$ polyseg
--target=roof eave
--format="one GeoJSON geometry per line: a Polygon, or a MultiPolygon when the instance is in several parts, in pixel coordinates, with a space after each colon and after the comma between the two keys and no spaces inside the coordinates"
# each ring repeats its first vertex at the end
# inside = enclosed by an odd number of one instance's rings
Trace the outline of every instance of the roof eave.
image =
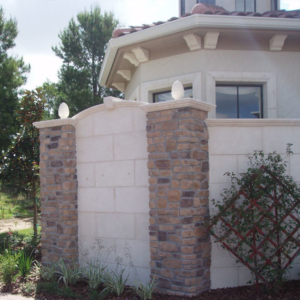
{"type": "Polygon", "coordinates": [[[107,80],[116,55],[119,48],[168,35],[178,32],[188,30],[197,27],[240,29],[242,28],[247,29],[281,30],[300,30],[300,19],[277,18],[263,17],[228,16],[226,15],[203,15],[197,14],[171,22],[166,23],[161,25],[152,27],[148,29],[129,34],[110,40],[108,46],[99,76],[99,84],[102,86],[106,86],[107,80]]]}

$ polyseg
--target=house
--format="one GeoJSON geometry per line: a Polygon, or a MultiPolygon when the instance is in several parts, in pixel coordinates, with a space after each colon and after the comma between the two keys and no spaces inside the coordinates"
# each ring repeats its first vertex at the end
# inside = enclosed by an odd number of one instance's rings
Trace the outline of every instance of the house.
{"type": "MultiPolygon", "coordinates": [[[[270,10],[279,3],[272,1],[229,1],[215,0],[215,5],[200,2],[187,14],[161,22],[117,29],[109,42],[99,78],[100,85],[116,88],[124,93],[126,100],[107,97],[103,104],[88,109],[71,118],[39,122],[41,145],[41,176],[43,263],[48,263],[61,257],[67,260],[78,259],[83,263],[96,258],[113,268],[120,266],[126,268],[132,282],[137,279],[147,283],[151,274],[157,276],[159,291],[179,295],[195,295],[207,289],[245,285],[251,278],[249,271],[214,243],[207,233],[204,221],[214,209],[209,199],[219,199],[221,191],[230,184],[225,172],[242,173],[247,167],[247,155],[255,150],[285,154],[286,143],[292,143],[294,155],[289,158],[288,174],[300,183],[300,11],[270,10]],[[174,81],[180,81],[185,89],[183,99],[173,100],[170,92],[174,81]],[[244,3],[242,11],[231,12],[233,3],[244,3]],[[248,12],[247,3],[256,3],[257,12],[248,12]],[[264,13],[259,12],[265,7],[268,11],[264,13]]],[[[290,278],[296,278],[298,270],[294,267],[289,274],[290,278]]]]}

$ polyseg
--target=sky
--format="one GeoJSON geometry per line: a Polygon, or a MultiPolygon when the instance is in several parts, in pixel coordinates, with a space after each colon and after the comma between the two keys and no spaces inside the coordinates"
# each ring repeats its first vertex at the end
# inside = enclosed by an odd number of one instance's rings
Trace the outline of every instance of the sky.
{"type": "MultiPolygon", "coordinates": [[[[178,16],[179,11],[178,4],[178,0],[0,0],[0,5],[4,10],[6,18],[12,17],[17,20],[19,33],[16,41],[16,45],[11,52],[13,55],[22,56],[25,62],[31,64],[31,71],[28,76],[27,82],[24,88],[33,89],[40,85],[48,79],[53,82],[57,82],[57,73],[61,65],[61,59],[56,57],[51,47],[59,44],[59,40],[58,36],[59,32],[66,28],[71,18],[76,17],[77,13],[86,9],[89,10],[93,4],[97,4],[101,7],[102,11],[112,11],[122,26],[139,25],[167,20],[172,17],[178,16]]],[[[300,9],[300,0],[281,0],[281,8],[289,10],[300,9]]]]}

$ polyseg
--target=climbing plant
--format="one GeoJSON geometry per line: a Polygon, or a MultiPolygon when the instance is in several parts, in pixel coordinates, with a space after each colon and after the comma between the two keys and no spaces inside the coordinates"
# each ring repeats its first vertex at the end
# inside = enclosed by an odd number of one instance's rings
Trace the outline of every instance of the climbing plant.
{"type": "MultiPolygon", "coordinates": [[[[275,152],[266,155],[263,151],[255,151],[253,155],[249,157],[249,166],[246,172],[237,176],[233,173],[226,173],[231,179],[231,187],[224,190],[222,202],[213,201],[218,210],[217,214],[211,217],[209,228],[210,232],[215,238],[217,243],[221,244],[222,248],[226,249],[236,257],[237,261],[248,267],[254,276],[258,293],[261,282],[265,288],[276,290],[280,288],[285,278],[286,272],[295,258],[300,252],[300,238],[299,234],[300,222],[299,218],[300,208],[300,188],[286,172],[287,163],[283,157],[275,152]]],[[[292,155],[291,144],[287,145],[287,156],[292,155]]]]}

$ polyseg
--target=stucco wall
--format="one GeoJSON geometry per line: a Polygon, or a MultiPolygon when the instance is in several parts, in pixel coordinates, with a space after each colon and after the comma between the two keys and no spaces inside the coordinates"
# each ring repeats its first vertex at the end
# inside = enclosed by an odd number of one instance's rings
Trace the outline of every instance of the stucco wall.
{"type": "MultiPolygon", "coordinates": [[[[208,72],[224,72],[224,79],[226,79],[226,74],[230,75],[231,72],[239,72],[242,82],[243,73],[247,72],[259,77],[261,73],[265,73],[274,74],[276,77],[274,95],[277,106],[276,113],[278,118],[298,118],[300,114],[300,89],[298,73],[300,68],[300,52],[273,52],[267,51],[268,43],[266,39],[266,51],[230,50],[203,50],[191,52],[160,59],[154,60],[141,64],[126,89],[125,94],[126,99],[132,100],[132,95],[138,86],[142,91],[143,84],[149,84],[149,82],[163,80],[167,78],[185,75],[193,73],[201,73],[201,79],[195,83],[201,91],[201,100],[209,102],[214,95],[207,93],[206,80],[208,72]]],[[[140,92],[137,100],[147,102],[151,101],[151,97],[142,97],[140,92]]],[[[264,85],[264,98],[267,98],[266,92],[267,88],[264,85]]],[[[222,40],[218,41],[222,46],[222,40]]],[[[171,85],[165,88],[170,89],[171,85]]],[[[225,42],[222,47],[226,46],[225,42]]],[[[154,92],[155,88],[151,91],[154,92]]]]}
{"type": "MultiPolygon", "coordinates": [[[[222,175],[226,172],[233,172],[236,174],[243,172],[247,169],[247,155],[252,154],[254,150],[262,150],[266,153],[276,151],[284,156],[287,143],[293,143],[292,150],[294,154],[287,158],[288,164],[288,169],[287,173],[292,176],[297,183],[300,183],[300,126],[299,121],[297,126],[288,126],[270,121],[264,125],[257,127],[256,125],[248,126],[239,125],[236,119],[234,127],[229,124],[215,127],[209,125],[209,150],[210,172],[210,199],[221,200],[220,194],[224,188],[230,187],[230,177],[222,175]]],[[[245,285],[251,278],[250,273],[247,268],[240,264],[236,264],[235,259],[226,251],[222,249],[212,239],[212,254],[211,275],[212,289],[224,287],[229,287],[245,285]]],[[[299,271],[300,263],[299,257],[294,263],[294,267],[290,272],[291,278],[296,278],[299,271]]],[[[213,214],[214,209],[210,201],[210,210],[213,214]]]]}
{"type": "Polygon", "coordinates": [[[114,270],[118,263],[130,273],[130,283],[137,279],[148,283],[150,276],[149,221],[149,199],[147,161],[146,117],[144,112],[137,107],[119,107],[111,110],[104,109],[86,116],[79,121],[76,128],[78,184],[79,254],[81,262],[97,258],[105,265],[114,270]]]}

